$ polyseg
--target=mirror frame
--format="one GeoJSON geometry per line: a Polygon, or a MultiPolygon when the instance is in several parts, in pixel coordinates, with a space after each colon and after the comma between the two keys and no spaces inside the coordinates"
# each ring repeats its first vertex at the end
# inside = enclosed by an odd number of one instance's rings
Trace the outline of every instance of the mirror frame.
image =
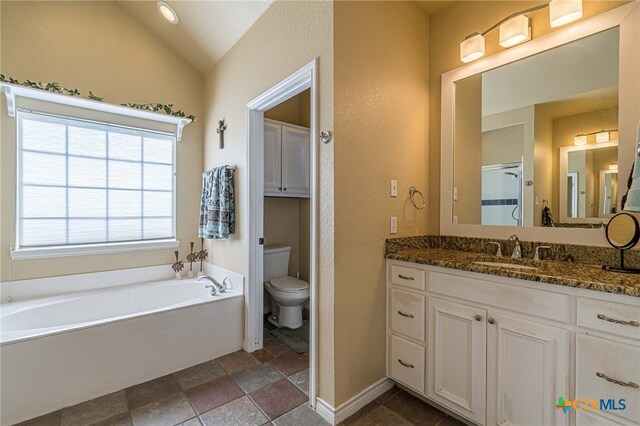
{"type": "Polygon", "coordinates": [[[600,246],[608,246],[603,229],[585,229],[458,224],[453,222],[455,86],[457,81],[510,63],[612,28],[620,27],[620,43],[619,88],[619,108],[618,124],[619,134],[619,183],[626,187],[626,182],[635,158],[635,149],[636,130],[640,117],[640,67],[640,49],[637,44],[640,39],[640,5],[637,1],[625,5],[579,22],[517,46],[483,58],[442,75],[441,132],[440,235],[446,235],[501,239],[506,239],[512,234],[517,233],[520,239],[530,241],[541,241],[553,243],[565,243],[570,240],[573,244],[600,246]]]}
{"type": "MultiPolygon", "coordinates": [[[[567,186],[562,184],[567,181],[561,177],[567,177],[568,161],[568,156],[570,152],[574,152],[589,151],[599,149],[616,147],[619,151],[619,143],[617,140],[603,143],[594,143],[585,145],[560,147],[559,162],[559,215],[560,223],[578,223],[597,224],[602,222],[606,225],[608,221],[614,214],[608,216],[588,217],[577,218],[567,216],[567,186]]],[[[622,195],[619,190],[617,196],[616,206],[620,206],[622,195]]],[[[598,169],[599,185],[601,191],[602,183],[599,178],[603,171],[598,169]]],[[[599,197],[598,203],[599,209],[601,206],[601,197],[599,197]]],[[[620,178],[620,174],[617,169],[615,172],[620,178]]]]}

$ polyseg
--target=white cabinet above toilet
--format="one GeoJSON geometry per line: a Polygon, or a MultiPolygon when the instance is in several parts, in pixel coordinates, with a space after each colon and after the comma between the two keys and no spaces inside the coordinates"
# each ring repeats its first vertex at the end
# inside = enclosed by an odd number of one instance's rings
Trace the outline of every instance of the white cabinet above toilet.
{"type": "Polygon", "coordinates": [[[298,126],[273,120],[265,119],[264,128],[264,196],[308,198],[310,194],[310,133],[308,128],[298,126]]]}

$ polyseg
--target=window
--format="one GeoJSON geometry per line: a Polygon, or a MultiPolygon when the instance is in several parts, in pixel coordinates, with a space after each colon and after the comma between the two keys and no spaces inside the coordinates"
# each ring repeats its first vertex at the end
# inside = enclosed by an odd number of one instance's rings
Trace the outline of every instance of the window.
{"type": "Polygon", "coordinates": [[[17,251],[38,248],[62,248],[81,245],[113,245],[117,243],[148,242],[156,240],[175,240],[175,136],[171,134],[21,110],[17,113],[18,149],[17,188],[17,251]]]}

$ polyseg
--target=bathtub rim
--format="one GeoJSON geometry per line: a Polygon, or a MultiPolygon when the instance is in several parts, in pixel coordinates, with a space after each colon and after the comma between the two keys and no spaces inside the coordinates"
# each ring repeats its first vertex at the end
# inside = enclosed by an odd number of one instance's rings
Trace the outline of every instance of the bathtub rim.
{"type": "MultiPolygon", "coordinates": [[[[194,306],[224,301],[244,296],[243,285],[236,285],[229,291],[213,296],[208,295],[194,298],[177,303],[137,312],[73,324],[30,329],[35,331],[21,336],[19,331],[7,332],[19,337],[5,339],[1,322],[5,316],[15,314],[40,307],[63,302],[71,299],[88,297],[114,291],[124,291],[128,288],[137,287],[152,287],[160,283],[164,285],[192,285],[196,283],[172,279],[165,279],[105,287],[76,292],[62,293],[54,296],[26,299],[13,302],[7,302],[0,304],[0,347],[35,339],[51,337],[56,335],[99,326],[167,312],[179,309],[184,309],[194,306]],[[12,308],[14,304],[19,306],[7,313],[6,308],[12,308]]],[[[193,278],[187,280],[197,280],[193,278]]],[[[203,288],[206,283],[202,283],[203,288]]]]}

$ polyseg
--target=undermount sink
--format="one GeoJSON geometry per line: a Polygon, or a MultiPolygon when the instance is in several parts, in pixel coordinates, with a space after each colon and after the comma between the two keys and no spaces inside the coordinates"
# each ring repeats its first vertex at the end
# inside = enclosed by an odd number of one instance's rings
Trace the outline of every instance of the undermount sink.
{"type": "Polygon", "coordinates": [[[536,270],[539,268],[528,266],[515,264],[498,262],[480,261],[475,261],[474,264],[494,267],[511,269],[526,270],[536,270]]]}

